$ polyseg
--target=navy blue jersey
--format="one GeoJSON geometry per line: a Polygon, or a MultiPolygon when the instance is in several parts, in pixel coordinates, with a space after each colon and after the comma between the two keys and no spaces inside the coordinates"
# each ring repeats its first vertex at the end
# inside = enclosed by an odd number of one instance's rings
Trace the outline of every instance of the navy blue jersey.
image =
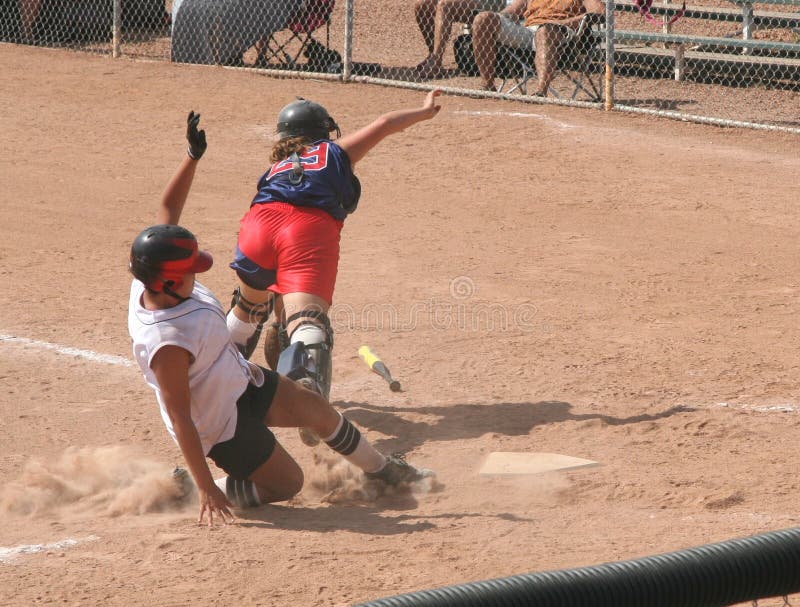
{"type": "Polygon", "coordinates": [[[309,146],[300,155],[277,162],[259,180],[257,193],[250,205],[277,202],[282,202],[300,206],[322,209],[338,220],[342,220],[356,208],[361,194],[360,183],[352,171],[350,161],[345,151],[332,141],[321,140],[309,146]]]}

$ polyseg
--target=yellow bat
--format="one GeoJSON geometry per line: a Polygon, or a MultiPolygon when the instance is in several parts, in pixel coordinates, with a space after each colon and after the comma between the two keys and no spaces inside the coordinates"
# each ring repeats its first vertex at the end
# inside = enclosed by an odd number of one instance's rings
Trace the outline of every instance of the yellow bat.
{"type": "Polygon", "coordinates": [[[389,383],[390,391],[397,392],[401,390],[400,382],[392,378],[391,374],[388,368],[378,356],[370,350],[369,346],[363,345],[357,351],[369,368],[382,377],[389,383]]]}

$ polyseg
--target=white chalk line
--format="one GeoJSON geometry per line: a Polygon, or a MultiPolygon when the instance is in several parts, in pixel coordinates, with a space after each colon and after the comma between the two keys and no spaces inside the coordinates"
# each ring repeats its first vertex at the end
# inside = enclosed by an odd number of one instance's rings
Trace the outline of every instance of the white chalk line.
{"type": "Polygon", "coordinates": [[[721,408],[743,410],[753,411],[765,413],[796,413],[800,412],[800,405],[792,403],[785,403],[766,405],[747,403],[716,402],[718,403],[680,403],[679,406],[689,409],[708,409],[721,408]]]}
{"type": "Polygon", "coordinates": [[[5,334],[0,334],[0,342],[4,342],[48,350],[54,351],[60,354],[112,365],[129,367],[133,366],[133,362],[128,359],[119,356],[103,354],[92,351],[75,348],[32,339],[5,334]]]}
{"type": "MultiPolygon", "coordinates": [[[[66,355],[112,365],[129,367],[133,366],[133,362],[128,359],[119,356],[102,354],[93,351],[80,349],[6,334],[0,334],[0,342],[15,343],[53,351],[66,355]]],[[[744,409],[762,412],[800,412],[800,405],[790,404],[760,405],[741,403],[733,403],[722,402],[698,406],[702,408],[716,407],[721,408],[744,409]]],[[[364,387],[364,382],[358,381],[358,387],[364,387]]],[[[698,405],[684,404],[688,407],[693,407],[698,405]]]]}
{"type": "Polygon", "coordinates": [[[91,535],[79,540],[68,538],[57,542],[46,544],[39,544],[21,545],[8,548],[4,547],[0,547],[0,563],[7,563],[23,555],[32,554],[49,551],[60,550],[72,547],[80,543],[98,540],[98,536],[91,535]]]}
{"type": "Polygon", "coordinates": [[[492,111],[479,111],[457,110],[452,113],[455,114],[478,116],[498,116],[511,117],[532,118],[551,123],[552,124],[563,129],[574,129],[578,126],[555,120],[549,116],[541,114],[520,112],[492,111]]]}
{"type": "Polygon", "coordinates": [[[792,404],[761,405],[757,405],[742,403],[733,403],[721,402],[710,406],[714,407],[725,408],[744,409],[762,412],[796,412],[800,411],[800,406],[792,404]]]}

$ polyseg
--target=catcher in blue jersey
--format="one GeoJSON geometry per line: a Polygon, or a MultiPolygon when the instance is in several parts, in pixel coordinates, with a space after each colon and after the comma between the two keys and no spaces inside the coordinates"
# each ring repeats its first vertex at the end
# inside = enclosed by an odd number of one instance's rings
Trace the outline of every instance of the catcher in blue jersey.
{"type": "MultiPolygon", "coordinates": [[[[257,192],[248,211],[241,220],[235,257],[231,265],[240,279],[226,320],[233,340],[248,359],[255,349],[261,332],[274,310],[276,320],[270,324],[265,349],[268,364],[279,372],[297,380],[328,398],[330,390],[333,333],[327,313],[331,305],[338,266],[340,233],[345,219],[358,205],[361,189],[353,168],[376,145],[386,137],[419,122],[433,118],[441,108],[436,102],[440,90],[428,93],[421,107],[388,112],[350,135],[341,136],[339,127],[323,106],[301,98],[283,107],[277,118],[278,140],[272,148],[272,165],[259,180],[257,192]]],[[[313,439],[307,436],[303,439],[313,444],[313,439]]]]}

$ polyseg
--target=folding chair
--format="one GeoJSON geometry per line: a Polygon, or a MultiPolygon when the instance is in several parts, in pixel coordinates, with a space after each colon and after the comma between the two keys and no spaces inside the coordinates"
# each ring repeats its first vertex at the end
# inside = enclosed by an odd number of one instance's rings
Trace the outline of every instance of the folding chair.
{"type": "Polygon", "coordinates": [[[258,45],[257,67],[283,68],[287,69],[326,72],[330,71],[335,64],[341,64],[341,55],[330,47],[330,19],[336,0],[304,0],[297,13],[290,18],[286,28],[262,40],[258,45]],[[325,44],[320,43],[311,35],[324,26],[325,30],[325,44]],[[299,63],[301,55],[307,59],[306,63],[299,63]]]}
{"type": "MultiPolygon", "coordinates": [[[[576,99],[579,93],[583,92],[590,102],[598,102],[602,100],[602,82],[601,75],[603,62],[600,38],[597,34],[601,29],[604,19],[602,15],[587,12],[581,20],[574,37],[559,44],[556,74],[547,91],[558,98],[576,99]],[[560,92],[553,84],[561,75],[570,83],[571,93],[560,92]]],[[[527,84],[532,79],[536,79],[534,60],[534,54],[528,50],[505,47],[506,63],[511,62],[511,68],[506,67],[505,73],[498,74],[503,80],[500,87],[501,92],[510,79],[518,80],[507,92],[511,93],[518,90],[523,94],[527,94],[527,84]]]]}

